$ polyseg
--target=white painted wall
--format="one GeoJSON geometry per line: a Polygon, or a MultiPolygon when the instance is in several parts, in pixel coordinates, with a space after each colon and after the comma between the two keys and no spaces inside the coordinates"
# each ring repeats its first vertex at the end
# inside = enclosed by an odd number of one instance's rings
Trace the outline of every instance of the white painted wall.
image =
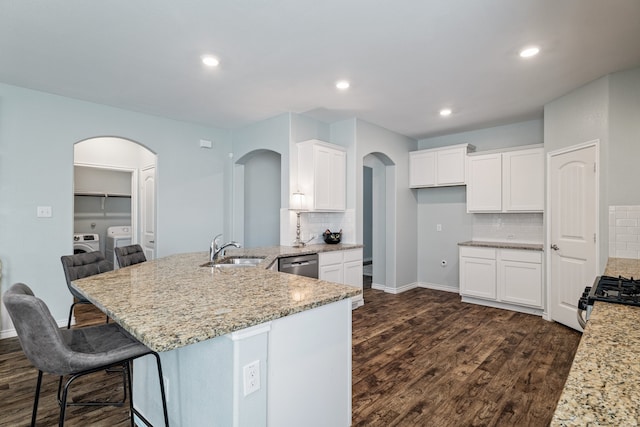
{"type": "MultiPolygon", "coordinates": [[[[158,154],[158,232],[161,237],[158,243],[158,256],[165,256],[171,253],[206,250],[212,231],[223,227],[226,179],[230,176],[230,165],[225,155],[230,149],[230,135],[227,131],[151,116],[7,85],[0,83],[0,257],[3,267],[0,289],[3,293],[14,282],[26,282],[49,306],[55,319],[65,323],[72,297],[67,289],[59,257],[72,252],[73,218],[73,147],[76,142],[98,136],[117,136],[137,141],[158,154]],[[52,206],[52,218],[36,218],[36,206],[52,206]],[[199,148],[199,139],[214,140],[214,148],[209,150],[199,148]]],[[[13,329],[2,307],[0,330],[2,334],[13,329]]]]}

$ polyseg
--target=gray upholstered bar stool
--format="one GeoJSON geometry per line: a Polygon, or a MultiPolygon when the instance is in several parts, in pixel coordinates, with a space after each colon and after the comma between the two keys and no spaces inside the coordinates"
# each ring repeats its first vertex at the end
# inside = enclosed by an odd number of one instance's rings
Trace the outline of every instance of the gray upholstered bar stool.
{"type": "Polygon", "coordinates": [[[61,260],[68,289],[75,299],[70,308],[67,328],[70,328],[74,308],[76,304],[92,304],[86,298],[71,286],[71,282],[78,279],[113,270],[113,264],[105,259],[104,255],[98,251],[62,256],[61,260]]]}
{"type": "Polygon", "coordinates": [[[43,372],[61,376],[58,391],[58,402],[60,406],[59,426],[64,426],[64,421],[69,387],[76,378],[114,366],[122,366],[124,374],[124,399],[120,402],[90,402],[77,404],[121,406],[126,399],[126,389],[130,390],[129,402],[131,417],[131,426],[134,426],[134,414],[147,425],[151,426],[150,422],[133,407],[133,391],[131,385],[131,363],[134,359],[151,354],[156,358],[165,424],[168,427],[168,416],[161,363],[158,354],[150,349],[130,335],[118,325],[114,323],[75,329],[59,329],[46,304],[34,295],[26,284],[16,283],[3,296],[4,303],[15,327],[22,348],[27,358],[39,370],[32,414],[31,427],[35,426],[43,372]],[[62,377],[68,377],[61,394],[62,377]]]}
{"type": "Polygon", "coordinates": [[[115,255],[117,259],[119,267],[125,267],[139,263],[146,262],[147,260],[142,248],[139,244],[127,245],[129,246],[115,247],[114,249],[115,255]]]}

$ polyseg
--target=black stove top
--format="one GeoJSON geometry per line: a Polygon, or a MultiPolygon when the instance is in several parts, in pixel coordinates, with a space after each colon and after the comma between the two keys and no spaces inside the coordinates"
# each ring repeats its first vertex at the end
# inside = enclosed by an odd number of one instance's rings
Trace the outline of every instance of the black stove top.
{"type": "Polygon", "coordinates": [[[601,276],[596,281],[591,289],[587,291],[588,304],[593,304],[593,301],[600,301],[630,305],[640,306],[640,280],[636,280],[632,278],[601,276]]]}

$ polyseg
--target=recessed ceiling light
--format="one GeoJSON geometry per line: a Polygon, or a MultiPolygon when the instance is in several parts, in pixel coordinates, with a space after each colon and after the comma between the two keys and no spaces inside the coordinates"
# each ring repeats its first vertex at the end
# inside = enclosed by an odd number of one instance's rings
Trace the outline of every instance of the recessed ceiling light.
{"type": "Polygon", "coordinates": [[[339,80],[336,84],[336,88],[343,90],[347,89],[350,87],[350,83],[348,81],[344,80],[340,81],[339,80]]]}
{"type": "Polygon", "coordinates": [[[450,116],[452,114],[452,110],[447,108],[440,110],[439,114],[442,116],[450,116]]]}
{"type": "Polygon", "coordinates": [[[524,49],[520,51],[520,57],[525,58],[527,58],[532,57],[536,55],[540,52],[540,48],[535,46],[531,46],[531,47],[524,48],[524,49]]]}
{"type": "Polygon", "coordinates": [[[201,57],[203,64],[204,64],[211,67],[217,67],[219,64],[219,60],[213,56],[209,55],[205,55],[201,57]]]}

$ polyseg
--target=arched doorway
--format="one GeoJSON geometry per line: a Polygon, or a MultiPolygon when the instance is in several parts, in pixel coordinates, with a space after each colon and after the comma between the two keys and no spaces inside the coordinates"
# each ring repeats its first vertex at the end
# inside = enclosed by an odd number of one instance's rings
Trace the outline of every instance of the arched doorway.
{"type": "Polygon", "coordinates": [[[156,218],[156,199],[155,172],[157,161],[157,155],[139,143],[128,139],[116,137],[96,137],[77,142],[74,147],[74,235],[88,234],[99,238],[99,250],[105,253],[108,259],[112,248],[108,248],[107,233],[110,227],[125,227],[129,230],[131,243],[140,243],[143,247],[147,259],[155,259],[157,241],[156,218]]]}
{"type": "Polygon", "coordinates": [[[280,244],[281,186],[281,155],[274,151],[261,149],[249,152],[236,161],[235,169],[234,196],[234,220],[235,226],[234,239],[242,242],[245,247],[251,247],[272,246],[280,244]],[[242,217],[242,224],[237,223],[242,217]]]}
{"type": "Polygon", "coordinates": [[[363,157],[363,185],[370,185],[368,189],[363,188],[363,242],[370,242],[371,248],[370,255],[372,263],[372,285],[373,289],[386,290],[395,289],[395,231],[393,227],[396,223],[395,184],[395,164],[386,154],[378,152],[372,152],[363,157]],[[365,176],[370,174],[370,178],[365,176]]]}

